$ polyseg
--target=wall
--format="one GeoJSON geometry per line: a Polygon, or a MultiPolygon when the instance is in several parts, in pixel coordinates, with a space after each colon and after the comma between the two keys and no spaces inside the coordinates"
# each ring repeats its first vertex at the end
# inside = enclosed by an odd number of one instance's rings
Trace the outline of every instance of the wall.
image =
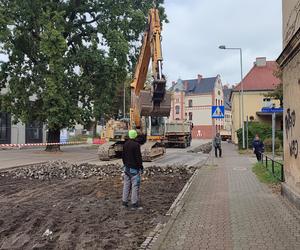
{"type": "MultiPolygon", "coordinates": [[[[256,112],[261,111],[261,110],[263,106],[263,101],[264,95],[268,93],[268,91],[244,91],[244,119],[242,120],[246,121],[248,115],[249,119],[252,115],[254,117],[254,121],[267,122],[271,123],[271,116],[268,120],[262,117],[257,116],[256,112]]],[[[238,143],[238,140],[236,131],[241,127],[240,123],[239,112],[239,92],[233,92],[232,95],[232,140],[234,143],[238,143]]],[[[275,100],[276,107],[280,106],[279,105],[279,101],[275,100]]]]}
{"type": "Polygon", "coordinates": [[[18,124],[12,125],[11,132],[11,143],[14,144],[21,144],[25,143],[25,125],[21,123],[16,123],[18,124]]]}
{"type": "Polygon", "coordinates": [[[182,91],[178,91],[180,92],[174,92],[172,93],[171,104],[170,119],[173,120],[181,120],[185,119],[185,97],[184,99],[185,95],[186,94],[182,91]],[[176,114],[176,106],[178,106],[180,107],[179,114],[176,114]]]}
{"type": "Polygon", "coordinates": [[[221,135],[231,135],[232,131],[232,115],[231,110],[225,110],[225,114],[224,123],[223,129],[221,131],[221,135]]]}
{"type": "MultiPolygon", "coordinates": [[[[213,101],[213,105],[218,106],[223,106],[224,104],[224,95],[223,90],[222,83],[220,78],[218,78],[214,91],[214,96],[213,94],[214,99],[213,101]]],[[[224,119],[214,119],[213,121],[215,126],[216,126],[215,132],[220,132],[223,128],[224,130],[224,119]]]]}
{"type": "Polygon", "coordinates": [[[297,30],[299,29],[300,25],[300,0],[283,0],[283,46],[285,47],[297,30]]]}
{"type": "Polygon", "coordinates": [[[185,101],[185,113],[187,114],[186,119],[189,119],[189,113],[192,113],[193,120],[192,121],[194,125],[195,126],[200,125],[207,126],[211,126],[212,122],[211,121],[210,114],[211,110],[212,96],[209,94],[205,95],[190,95],[186,96],[185,101]],[[190,107],[188,106],[189,100],[192,100],[193,105],[190,107]]]}
{"type": "Polygon", "coordinates": [[[300,98],[299,100],[300,92],[300,72],[299,68],[300,62],[300,52],[293,59],[283,70],[284,101],[284,160],[285,158],[284,164],[285,180],[287,185],[295,191],[300,196],[300,140],[300,98]]]}

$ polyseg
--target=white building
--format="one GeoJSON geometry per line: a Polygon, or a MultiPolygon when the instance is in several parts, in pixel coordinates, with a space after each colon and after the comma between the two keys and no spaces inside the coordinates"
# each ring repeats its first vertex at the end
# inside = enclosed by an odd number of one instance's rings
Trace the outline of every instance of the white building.
{"type": "Polygon", "coordinates": [[[220,106],[224,105],[224,97],[221,79],[219,75],[215,77],[203,78],[200,74],[196,79],[184,80],[179,79],[177,82],[173,82],[172,87],[169,89],[173,92],[171,106],[170,120],[190,120],[193,124],[193,129],[192,134],[193,138],[206,139],[212,138],[216,132],[221,132],[224,128],[224,119],[212,119],[211,114],[212,106],[216,105],[220,106]]]}

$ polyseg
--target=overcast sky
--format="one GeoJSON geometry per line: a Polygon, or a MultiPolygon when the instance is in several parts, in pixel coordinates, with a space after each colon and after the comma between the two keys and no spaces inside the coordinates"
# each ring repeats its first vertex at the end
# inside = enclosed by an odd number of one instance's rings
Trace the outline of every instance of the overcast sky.
{"type": "Polygon", "coordinates": [[[228,47],[241,47],[243,50],[243,67],[244,75],[250,70],[256,57],[267,57],[267,60],[275,60],[280,54],[282,47],[282,12],[281,0],[165,0],[165,7],[170,23],[164,25],[163,30],[163,42],[164,72],[167,76],[169,85],[180,77],[182,79],[189,79],[196,78],[198,74],[202,74],[204,78],[218,75],[220,73],[223,84],[227,83],[232,84],[240,81],[240,76],[239,51],[231,50],[221,50],[217,47],[224,44],[228,47]]]}

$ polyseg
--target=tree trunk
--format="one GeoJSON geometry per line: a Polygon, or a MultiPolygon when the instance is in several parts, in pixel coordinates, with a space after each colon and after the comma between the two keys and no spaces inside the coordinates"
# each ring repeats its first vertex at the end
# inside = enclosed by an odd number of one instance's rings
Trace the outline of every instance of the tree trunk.
{"type": "MultiPolygon", "coordinates": [[[[48,143],[59,143],[60,141],[60,129],[49,129],[48,133],[47,142],[48,143]]],[[[60,150],[60,145],[47,145],[46,147],[46,151],[51,152],[61,151],[60,150]]]]}
{"type": "Polygon", "coordinates": [[[97,136],[97,121],[95,121],[93,125],[93,138],[96,138],[97,136]]]}

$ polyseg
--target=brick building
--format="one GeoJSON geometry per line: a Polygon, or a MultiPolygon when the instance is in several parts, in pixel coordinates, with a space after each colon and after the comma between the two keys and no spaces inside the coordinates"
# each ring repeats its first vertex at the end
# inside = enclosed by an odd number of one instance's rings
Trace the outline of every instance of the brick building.
{"type": "Polygon", "coordinates": [[[224,105],[224,98],[222,84],[219,74],[215,77],[205,78],[200,75],[196,79],[184,80],[179,79],[177,82],[173,82],[170,90],[172,93],[170,120],[190,120],[193,124],[193,132],[192,134],[193,138],[204,139],[210,139],[216,131],[221,131],[224,127],[224,123],[223,119],[211,119],[211,109],[213,105],[224,105]]]}

